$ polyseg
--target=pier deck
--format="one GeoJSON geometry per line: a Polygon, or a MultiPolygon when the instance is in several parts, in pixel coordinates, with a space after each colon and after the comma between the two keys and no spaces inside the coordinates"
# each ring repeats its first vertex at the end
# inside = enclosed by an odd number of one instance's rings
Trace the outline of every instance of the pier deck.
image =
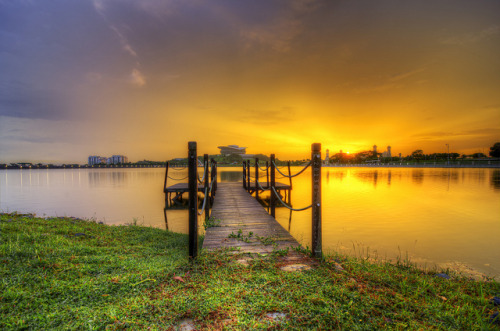
{"type": "Polygon", "coordinates": [[[206,229],[203,248],[209,250],[226,247],[240,247],[239,252],[266,254],[270,253],[274,250],[289,247],[299,246],[297,242],[272,216],[270,216],[257,200],[244,190],[241,183],[238,182],[234,183],[219,183],[211,213],[211,217],[221,222],[217,226],[206,229]],[[233,234],[237,236],[240,232],[240,238],[233,238],[233,234]]]}

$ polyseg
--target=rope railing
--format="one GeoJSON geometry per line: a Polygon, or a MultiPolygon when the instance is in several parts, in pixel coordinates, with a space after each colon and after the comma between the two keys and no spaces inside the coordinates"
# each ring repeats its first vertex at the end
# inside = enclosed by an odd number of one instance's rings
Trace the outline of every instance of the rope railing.
{"type": "Polygon", "coordinates": [[[273,186],[272,189],[272,190],[282,205],[290,210],[295,211],[301,211],[306,210],[312,207],[312,204],[308,206],[303,208],[299,208],[297,209],[293,208],[288,205],[282,200],[280,196],[277,192],[273,186]]]}
{"type": "Polygon", "coordinates": [[[202,206],[199,212],[198,211],[198,215],[202,215],[206,207],[206,202],[209,195],[212,191],[213,186],[215,179],[214,181],[212,177],[212,180],[209,188],[205,188],[204,194],[204,198],[202,206]],[[207,189],[208,189],[208,193],[207,190],[207,189]]]}
{"type": "Polygon", "coordinates": [[[167,176],[168,178],[174,180],[178,181],[187,179],[189,176],[188,174],[188,176],[181,178],[174,178],[170,176],[167,176]]]}
{"type": "Polygon", "coordinates": [[[270,168],[270,164],[266,165],[268,166],[263,168],[258,164],[260,163],[257,163],[258,167],[261,171],[266,171],[270,168]]]}
{"type": "Polygon", "coordinates": [[[200,184],[204,182],[205,178],[206,171],[208,164],[206,163],[204,163],[203,169],[204,167],[203,176],[200,180],[200,178],[198,172],[197,173],[197,177],[198,181],[200,184]]]}
{"type": "Polygon", "coordinates": [[[262,187],[259,181],[256,181],[257,184],[262,191],[266,191],[271,189],[269,187],[266,189],[262,187]]]}
{"type": "Polygon", "coordinates": [[[274,162],[273,163],[275,167],[276,170],[284,177],[288,178],[292,178],[297,176],[304,172],[312,163],[312,161],[310,161],[302,170],[297,173],[293,175],[287,175],[281,172],[274,162]]]}

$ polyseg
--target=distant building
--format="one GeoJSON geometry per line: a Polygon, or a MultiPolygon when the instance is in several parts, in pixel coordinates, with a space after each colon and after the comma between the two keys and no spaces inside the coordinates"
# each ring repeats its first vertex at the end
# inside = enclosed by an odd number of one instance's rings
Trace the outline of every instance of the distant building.
{"type": "Polygon", "coordinates": [[[122,155],[113,155],[112,157],[108,158],[107,162],[108,164],[112,164],[114,165],[119,164],[128,163],[128,159],[126,156],[122,155]]]}
{"type": "Polygon", "coordinates": [[[218,147],[221,151],[221,155],[231,155],[235,154],[239,155],[246,154],[246,147],[240,147],[237,145],[230,145],[226,146],[218,146],[218,147]]]}
{"type": "Polygon", "coordinates": [[[327,149],[326,152],[326,156],[324,162],[325,165],[329,165],[329,160],[330,162],[329,155],[329,149],[327,149]]]}
{"type": "Polygon", "coordinates": [[[382,153],[382,157],[386,157],[388,158],[392,157],[391,152],[391,146],[387,146],[387,151],[386,151],[382,153]]]}
{"type": "Polygon", "coordinates": [[[373,145],[373,152],[374,156],[377,156],[377,145],[373,145]]]}
{"type": "Polygon", "coordinates": [[[88,165],[90,166],[104,164],[114,164],[112,165],[119,164],[128,163],[128,157],[127,157],[123,155],[113,155],[112,157],[106,158],[108,157],[94,156],[89,156],[88,159],[88,165]]]}
{"type": "Polygon", "coordinates": [[[106,157],[96,156],[89,156],[88,159],[88,165],[92,166],[95,165],[106,164],[107,160],[107,158],[106,157]]]}

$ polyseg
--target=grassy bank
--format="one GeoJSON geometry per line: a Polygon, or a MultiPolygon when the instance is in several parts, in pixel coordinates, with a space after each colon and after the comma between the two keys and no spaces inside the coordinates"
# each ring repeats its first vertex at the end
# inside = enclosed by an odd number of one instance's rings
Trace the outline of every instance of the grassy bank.
{"type": "Polygon", "coordinates": [[[454,274],[448,279],[436,276],[436,272],[425,272],[407,264],[392,265],[339,256],[327,258],[310,270],[299,272],[285,272],[279,268],[290,262],[278,254],[250,260],[247,265],[238,263],[244,256],[228,252],[204,253],[194,262],[187,261],[187,236],[139,226],[111,226],[68,218],[41,219],[27,215],[0,214],[0,329],[57,329],[61,328],[102,329],[142,328],[163,329],[174,328],[189,318],[197,328],[223,329],[282,328],[310,329],[314,328],[373,329],[386,328],[486,329],[498,327],[491,323],[491,317],[498,308],[489,299],[500,294],[500,285],[493,281],[472,281],[454,274]]]}

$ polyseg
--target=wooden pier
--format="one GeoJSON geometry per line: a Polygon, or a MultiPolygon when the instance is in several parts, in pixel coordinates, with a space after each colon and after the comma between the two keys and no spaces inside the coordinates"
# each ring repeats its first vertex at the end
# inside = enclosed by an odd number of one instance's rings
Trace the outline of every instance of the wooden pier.
{"type": "Polygon", "coordinates": [[[312,255],[316,257],[322,257],[321,228],[321,144],[317,143],[311,145],[311,161],[300,171],[292,175],[288,164],[288,175],[284,174],[277,167],[274,153],[270,155],[270,159],[263,170],[259,163],[259,159],[255,158],[254,166],[255,172],[253,182],[249,160],[243,163],[242,182],[217,183],[217,163],[212,159],[209,164],[208,154],[204,154],[203,160],[203,176],[201,180],[198,171],[197,142],[190,141],[188,145],[188,176],[184,178],[173,178],[168,175],[169,166],[167,162],[164,184],[164,191],[167,205],[181,199],[183,193],[188,193],[189,235],[189,258],[196,258],[198,254],[198,216],[205,212],[205,220],[212,224],[206,231],[203,247],[208,250],[227,247],[238,247],[240,252],[264,254],[291,247],[298,246],[297,242],[275,219],[275,211],[278,201],[287,208],[293,211],[300,211],[312,208],[312,255]],[[290,207],[292,184],[292,178],[297,176],[304,172],[311,165],[312,191],[312,204],[302,208],[294,208],[290,207]],[[270,214],[258,203],[260,192],[269,191],[269,204],[270,214]],[[187,185],[180,183],[167,187],[167,177],[177,181],[188,179],[187,185]],[[289,185],[276,182],[276,171],[289,180],[289,185]],[[265,181],[260,180],[259,169],[266,172],[265,181]],[[200,191],[204,193],[200,209],[198,197],[200,191]],[[281,191],[285,191],[285,198],[282,197],[281,191]],[[171,196],[174,192],[176,195],[172,201],[171,196]],[[251,196],[254,192],[256,200],[251,196]],[[203,190],[198,184],[203,184],[203,190]]]}
{"type": "Polygon", "coordinates": [[[227,247],[239,247],[239,252],[250,253],[268,254],[276,250],[298,246],[297,241],[265,210],[263,206],[244,189],[240,183],[219,183],[211,213],[211,219],[220,220],[216,227],[211,227],[206,230],[203,246],[204,249],[211,250],[227,247]]]}

